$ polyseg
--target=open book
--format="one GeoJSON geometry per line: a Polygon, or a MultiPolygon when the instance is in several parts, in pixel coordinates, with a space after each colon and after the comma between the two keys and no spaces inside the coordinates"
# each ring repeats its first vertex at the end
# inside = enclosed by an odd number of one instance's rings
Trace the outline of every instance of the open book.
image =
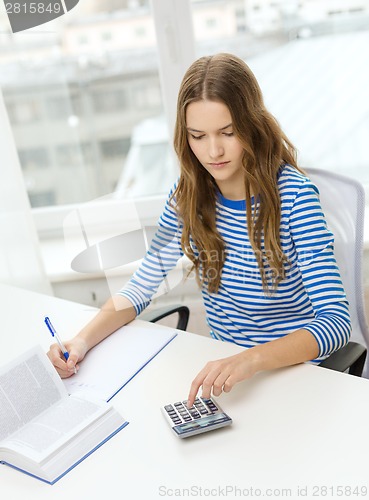
{"type": "Polygon", "coordinates": [[[0,463],[4,463],[44,481],[53,484],[80,462],[128,424],[118,412],[108,403],[84,393],[76,393],[70,395],[47,356],[40,347],[35,347],[0,369],[0,463]]]}

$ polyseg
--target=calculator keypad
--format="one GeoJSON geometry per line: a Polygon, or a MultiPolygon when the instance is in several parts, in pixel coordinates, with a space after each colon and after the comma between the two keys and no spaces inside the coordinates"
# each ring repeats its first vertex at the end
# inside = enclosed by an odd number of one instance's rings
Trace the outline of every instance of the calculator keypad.
{"type": "Polygon", "coordinates": [[[185,438],[232,424],[232,419],[211,399],[198,397],[191,408],[187,407],[187,400],[179,401],[166,405],[161,408],[165,418],[176,435],[181,438],[185,438]]]}
{"type": "Polygon", "coordinates": [[[215,404],[211,399],[199,398],[195,398],[194,404],[191,408],[187,408],[187,400],[176,402],[176,403],[164,406],[164,408],[174,425],[178,425],[182,423],[189,422],[200,419],[204,416],[211,415],[218,411],[218,408],[215,404]]]}

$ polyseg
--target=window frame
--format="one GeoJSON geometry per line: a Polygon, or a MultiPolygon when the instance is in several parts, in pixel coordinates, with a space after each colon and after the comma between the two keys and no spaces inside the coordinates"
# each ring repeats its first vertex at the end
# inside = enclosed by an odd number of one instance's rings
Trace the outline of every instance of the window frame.
{"type": "MultiPolygon", "coordinates": [[[[191,4],[190,0],[181,0],[181,2],[174,2],[170,0],[151,0],[151,10],[154,20],[159,60],[159,74],[163,103],[169,130],[172,131],[175,123],[176,101],[180,82],[186,69],[195,58],[195,41],[193,32],[191,4]]],[[[38,233],[41,240],[55,236],[61,237],[62,219],[76,205],[58,205],[31,209],[38,233]]],[[[160,195],[139,198],[135,199],[135,203],[140,206],[144,221],[152,221],[154,217],[158,218],[167,196],[160,195]]],[[[367,212],[369,215],[369,185],[365,185],[367,212]]],[[[366,216],[366,234],[369,241],[369,220],[366,216]]],[[[172,144],[172,136],[169,140],[172,144]]],[[[14,147],[15,142],[13,137],[14,147]]]]}
{"type": "MultiPolygon", "coordinates": [[[[192,25],[192,14],[190,0],[183,0],[177,3],[170,0],[156,0],[151,2],[151,10],[154,20],[157,42],[157,47],[159,59],[159,74],[164,108],[169,130],[173,130],[176,112],[176,103],[179,87],[185,71],[195,58],[195,43],[192,25]]],[[[38,234],[41,241],[46,239],[63,237],[63,221],[69,212],[80,204],[69,204],[45,207],[31,208],[38,234]]],[[[167,195],[155,195],[136,198],[134,200],[139,212],[143,224],[151,224],[158,219],[166,201],[167,195]]]]}

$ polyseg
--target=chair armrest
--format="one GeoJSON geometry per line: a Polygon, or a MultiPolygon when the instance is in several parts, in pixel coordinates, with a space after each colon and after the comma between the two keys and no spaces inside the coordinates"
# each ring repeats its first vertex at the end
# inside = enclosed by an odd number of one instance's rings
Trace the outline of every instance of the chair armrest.
{"type": "Polygon", "coordinates": [[[344,372],[348,370],[348,373],[360,377],[362,374],[367,352],[366,348],[360,344],[350,341],[349,343],[337,351],[333,353],[319,365],[319,366],[337,371],[344,372]]]}
{"type": "Polygon", "coordinates": [[[175,304],[176,305],[169,305],[152,311],[146,312],[140,315],[139,318],[140,319],[151,322],[156,322],[174,313],[179,313],[178,322],[176,328],[180,330],[186,330],[189,319],[190,310],[187,306],[175,304]]]}

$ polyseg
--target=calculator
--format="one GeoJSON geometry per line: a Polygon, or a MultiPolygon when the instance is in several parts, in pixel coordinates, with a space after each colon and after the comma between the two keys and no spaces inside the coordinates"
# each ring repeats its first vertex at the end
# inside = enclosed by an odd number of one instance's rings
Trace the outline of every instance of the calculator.
{"type": "Polygon", "coordinates": [[[187,409],[187,400],[177,402],[163,406],[162,410],[167,421],[177,436],[181,438],[185,438],[232,424],[232,419],[220,408],[219,404],[210,399],[199,397],[195,399],[194,404],[191,408],[187,409]]]}

